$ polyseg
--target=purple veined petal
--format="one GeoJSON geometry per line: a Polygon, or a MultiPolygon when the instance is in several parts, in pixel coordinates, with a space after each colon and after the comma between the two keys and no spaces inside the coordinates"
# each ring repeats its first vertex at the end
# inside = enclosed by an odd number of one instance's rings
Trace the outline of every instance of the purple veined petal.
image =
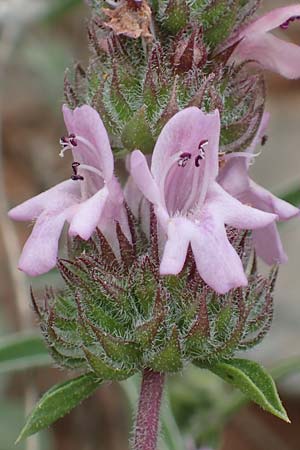
{"type": "Polygon", "coordinates": [[[80,204],[80,205],[70,224],[69,233],[70,236],[80,236],[82,239],[87,240],[91,237],[92,233],[94,232],[100,221],[103,210],[109,195],[110,194],[106,186],[91,197],[80,204]]]}
{"type": "Polygon", "coordinates": [[[300,7],[299,3],[294,5],[286,6],[287,7],[277,8],[272,10],[266,14],[260,17],[248,26],[240,33],[239,38],[240,38],[251,33],[256,34],[265,33],[279,27],[281,25],[286,22],[291,18],[296,16],[300,16],[300,7]]]}
{"type": "Polygon", "coordinates": [[[287,262],[288,258],[283,248],[279,233],[275,224],[273,223],[261,229],[254,230],[252,235],[254,244],[255,245],[256,253],[266,264],[270,265],[279,264],[283,264],[287,262]]]}
{"type": "Polygon", "coordinates": [[[44,211],[51,211],[60,212],[74,203],[78,203],[80,200],[80,183],[75,182],[72,180],[67,180],[28,200],[10,210],[8,214],[11,219],[18,221],[26,221],[35,219],[44,211]]]}
{"type": "Polygon", "coordinates": [[[271,212],[277,214],[280,221],[284,221],[300,215],[300,210],[287,202],[282,200],[274,195],[270,192],[252,181],[251,180],[250,185],[251,192],[250,194],[252,203],[255,207],[264,211],[271,212]]]}
{"type": "Polygon", "coordinates": [[[300,77],[300,46],[280,39],[268,33],[261,35],[247,35],[237,47],[230,60],[236,60],[240,61],[250,59],[254,59],[267,69],[278,73],[287,78],[292,79],[296,79],[300,77]]]}
{"type": "Polygon", "coordinates": [[[216,212],[222,216],[225,223],[239,229],[254,230],[257,228],[261,228],[266,226],[278,219],[278,215],[266,212],[260,210],[244,204],[230,195],[216,183],[211,186],[207,202],[209,210],[216,212]]]}
{"type": "Polygon", "coordinates": [[[131,161],[130,165],[131,169],[131,175],[138,188],[149,201],[155,205],[160,205],[161,201],[161,197],[156,183],[153,178],[148,166],[147,160],[143,154],[139,150],[135,150],[131,156],[131,161]]]}
{"type": "Polygon", "coordinates": [[[84,105],[75,109],[74,111],[70,110],[65,104],[63,107],[63,114],[67,129],[69,134],[73,133],[90,142],[95,151],[79,140],[78,147],[73,148],[74,160],[89,165],[98,169],[102,172],[105,180],[108,181],[112,178],[114,169],[114,161],[108,135],[104,125],[97,111],[88,105],[84,105]]]}
{"type": "MultiPolygon", "coordinates": [[[[207,165],[206,177],[211,180],[216,178],[218,171],[218,154],[220,127],[220,119],[218,109],[212,113],[208,114],[195,107],[191,107],[183,110],[174,115],[167,123],[164,127],[159,136],[153,152],[151,170],[153,176],[160,188],[161,195],[164,195],[164,188],[170,162],[174,158],[178,158],[178,154],[189,152],[195,156],[199,149],[199,142],[207,140],[208,142],[206,152],[206,167],[207,165]]],[[[209,180],[205,180],[205,186],[209,180]]]]}
{"type": "Polygon", "coordinates": [[[18,265],[19,269],[31,276],[37,276],[47,272],[56,266],[59,239],[65,222],[68,217],[70,210],[67,209],[59,214],[54,213],[44,212],[39,216],[34,226],[31,234],[24,246],[18,265]]]}

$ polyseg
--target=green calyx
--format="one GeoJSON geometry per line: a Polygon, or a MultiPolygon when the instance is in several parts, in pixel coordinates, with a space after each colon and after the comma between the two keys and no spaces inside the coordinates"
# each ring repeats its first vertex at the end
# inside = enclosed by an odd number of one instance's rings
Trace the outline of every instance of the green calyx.
{"type": "MultiPolygon", "coordinates": [[[[123,380],[147,367],[155,371],[172,373],[180,371],[189,363],[195,361],[197,365],[208,366],[233,357],[236,351],[254,346],[263,338],[269,328],[272,316],[272,291],[276,273],[269,279],[264,279],[257,274],[254,265],[251,269],[249,288],[233,290],[228,294],[219,296],[207,287],[197,273],[191,252],[189,252],[184,269],[178,276],[160,276],[158,255],[156,226],[152,222],[150,241],[146,242],[143,234],[136,229],[137,240],[130,245],[118,225],[117,230],[122,259],[117,260],[103,235],[99,230],[88,244],[78,239],[74,240],[71,260],[59,260],[58,267],[67,285],[65,290],[57,294],[47,291],[43,308],[32,298],[40,320],[41,328],[52,357],[59,366],[91,373],[103,380],[123,380]]],[[[232,231],[230,235],[234,246],[242,254],[245,250],[247,255],[244,259],[245,269],[253,258],[247,249],[249,236],[242,236],[232,231]]],[[[150,219],[154,222],[154,213],[150,219]]]]}

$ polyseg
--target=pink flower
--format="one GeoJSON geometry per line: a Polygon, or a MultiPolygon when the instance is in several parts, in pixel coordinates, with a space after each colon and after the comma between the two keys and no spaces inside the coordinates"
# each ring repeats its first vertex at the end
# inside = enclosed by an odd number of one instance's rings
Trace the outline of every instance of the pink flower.
{"type": "MultiPolygon", "coordinates": [[[[251,180],[248,175],[249,164],[254,150],[256,146],[263,137],[269,121],[269,114],[265,113],[256,136],[252,143],[251,147],[241,156],[232,155],[220,173],[218,180],[222,187],[229,193],[244,203],[248,204],[263,211],[276,214],[279,220],[284,221],[296,216],[299,214],[299,209],[278,198],[251,180]]],[[[264,227],[253,231],[253,239],[257,255],[261,257],[267,264],[271,265],[286,262],[287,258],[283,248],[277,228],[275,223],[270,223],[264,227]]]]}
{"type": "Polygon", "coordinates": [[[206,283],[219,293],[225,293],[232,288],[248,285],[240,258],[228,240],[226,233],[225,224],[238,228],[253,229],[264,227],[274,221],[277,216],[254,209],[241,203],[226,192],[216,182],[219,168],[218,152],[220,129],[220,119],[218,110],[211,114],[206,114],[194,106],[175,114],[164,127],[157,141],[153,154],[150,172],[145,156],[138,150],[134,151],[131,158],[131,174],[138,187],[153,205],[160,224],[167,235],[160,268],[161,274],[178,274],[183,267],[189,244],[191,245],[198,271],[206,283]]]}
{"type": "Polygon", "coordinates": [[[75,161],[72,165],[73,172],[72,179],[65,181],[12,209],[8,214],[12,219],[20,221],[35,220],[35,224],[32,232],[24,247],[19,263],[19,268],[31,276],[35,276],[46,272],[55,266],[58,252],[58,243],[65,221],[70,222],[69,233],[72,237],[78,235],[83,239],[88,240],[97,226],[110,232],[112,227],[112,219],[119,219],[122,212],[123,195],[119,184],[114,176],[114,160],[107,133],[98,112],[86,105],[72,111],[67,106],[63,106],[64,117],[69,136],[61,138],[62,149],[60,156],[64,155],[65,151],[71,150],[75,161]]]}
{"type": "Polygon", "coordinates": [[[300,77],[300,46],[293,43],[281,39],[273,35],[269,32],[277,28],[284,30],[288,27],[290,22],[300,19],[300,4],[279,8],[273,10],[251,23],[243,29],[235,36],[230,39],[230,45],[240,41],[233,53],[230,62],[235,61],[254,60],[258,62],[265,68],[272,71],[277,72],[286,78],[295,79],[300,77]]]}

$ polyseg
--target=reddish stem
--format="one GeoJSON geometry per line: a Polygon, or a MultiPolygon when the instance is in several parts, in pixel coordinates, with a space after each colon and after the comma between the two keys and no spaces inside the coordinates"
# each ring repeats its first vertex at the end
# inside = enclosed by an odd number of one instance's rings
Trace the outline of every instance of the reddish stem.
{"type": "Polygon", "coordinates": [[[143,373],[137,418],[136,421],[134,444],[133,450],[156,450],[157,446],[157,442],[159,423],[160,408],[164,384],[165,376],[163,373],[154,372],[149,369],[145,369],[143,373]]]}

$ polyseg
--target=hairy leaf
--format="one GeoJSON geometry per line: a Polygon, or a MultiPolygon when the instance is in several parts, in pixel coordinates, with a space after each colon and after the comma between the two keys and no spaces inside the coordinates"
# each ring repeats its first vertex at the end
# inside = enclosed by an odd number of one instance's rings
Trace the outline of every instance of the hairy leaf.
{"type": "Polygon", "coordinates": [[[281,402],[274,382],[271,376],[267,373],[265,369],[256,362],[244,359],[233,359],[225,362],[221,362],[209,367],[209,370],[216,374],[229,383],[238,388],[250,399],[272,414],[285,421],[290,422],[286,412],[281,402]]]}
{"type": "Polygon", "coordinates": [[[101,380],[96,378],[90,374],[86,374],[79,377],[56,385],[47,392],[44,395],[37,404],[30,415],[16,442],[17,443],[23,439],[28,437],[47,427],[68,413],[82,401],[93,393],[100,384],[101,380]]]}

